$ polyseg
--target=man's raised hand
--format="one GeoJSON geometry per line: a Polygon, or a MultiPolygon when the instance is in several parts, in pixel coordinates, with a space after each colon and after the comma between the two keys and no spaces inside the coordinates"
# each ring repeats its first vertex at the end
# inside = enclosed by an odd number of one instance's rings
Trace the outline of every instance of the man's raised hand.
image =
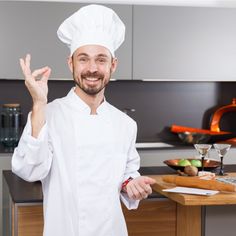
{"type": "Polygon", "coordinates": [[[25,58],[25,59],[20,58],[20,63],[25,79],[25,84],[30,93],[33,100],[33,106],[43,106],[47,104],[48,84],[48,79],[51,73],[51,69],[48,66],[35,70],[31,73],[30,64],[31,58],[30,54],[27,54],[25,58]]]}

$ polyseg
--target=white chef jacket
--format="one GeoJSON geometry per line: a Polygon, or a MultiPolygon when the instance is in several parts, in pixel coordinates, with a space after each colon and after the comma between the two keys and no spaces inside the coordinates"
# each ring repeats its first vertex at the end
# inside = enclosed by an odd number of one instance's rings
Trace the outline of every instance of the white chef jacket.
{"type": "Polygon", "coordinates": [[[27,123],[18,146],[14,152],[12,160],[12,171],[27,181],[41,181],[44,198],[44,236],[127,236],[127,231],[120,203],[120,198],[128,209],[138,208],[138,201],[129,199],[127,194],[121,192],[121,185],[127,178],[140,176],[138,172],[140,159],[135,147],[137,128],[136,123],[128,116],[105,101],[97,108],[97,115],[90,115],[90,107],[75,93],[73,87],[66,97],[55,100],[47,105],[46,114],[46,121],[37,139],[31,136],[31,122],[29,114],[27,123]]]}

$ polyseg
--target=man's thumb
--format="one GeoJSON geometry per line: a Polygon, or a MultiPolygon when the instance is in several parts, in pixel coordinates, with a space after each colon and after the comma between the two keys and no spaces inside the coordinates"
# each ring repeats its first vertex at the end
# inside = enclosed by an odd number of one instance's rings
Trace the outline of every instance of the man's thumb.
{"type": "Polygon", "coordinates": [[[156,183],[156,180],[152,178],[148,177],[145,178],[145,183],[148,184],[150,184],[151,185],[156,183]]]}

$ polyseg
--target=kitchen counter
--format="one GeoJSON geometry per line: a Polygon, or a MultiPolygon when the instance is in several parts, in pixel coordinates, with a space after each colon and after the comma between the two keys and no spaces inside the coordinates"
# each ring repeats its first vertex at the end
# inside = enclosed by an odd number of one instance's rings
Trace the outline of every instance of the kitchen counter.
{"type": "Polygon", "coordinates": [[[14,203],[28,203],[43,202],[43,196],[42,192],[41,183],[40,181],[33,182],[29,182],[25,181],[16,175],[10,170],[4,170],[3,172],[3,176],[6,182],[9,189],[10,195],[14,203]]]}
{"type": "MultiPolygon", "coordinates": [[[[34,182],[27,182],[17,176],[9,170],[3,170],[3,236],[32,236],[32,231],[34,236],[41,236],[43,227],[43,196],[40,181],[34,182]]],[[[155,233],[155,235],[159,235],[164,232],[167,235],[171,235],[175,232],[176,216],[176,204],[161,194],[154,192],[149,198],[142,201],[137,211],[130,211],[123,207],[124,214],[126,219],[129,232],[131,236],[138,236],[137,232],[144,232],[145,235],[149,235],[150,232],[155,233]],[[158,225],[154,230],[153,225],[158,225]],[[165,224],[162,224],[164,220],[165,224]]],[[[174,173],[169,167],[145,167],[140,169],[141,174],[145,175],[150,174],[155,174],[174,173]]]]}
{"type": "MultiPolygon", "coordinates": [[[[220,192],[217,194],[210,196],[204,196],[187,194],[175,193],[170,193],[162,191],[165,189],[172,188],[173,188],[174,184],[164,182],[162,179],[162,175],[152,175],[151,177],[155,179],[156,180],[156,184],[152,186],[155,191],[163,195],[180,204],[186,206],[197,206],[218,205],[225,205],[229,204],[232,205],[236,205],[236,194],[235,192],[231,193],[227,192],[220,192]]],[[[227,175],[230,176],[236,176],[236,172],[231,172],[227,175]]]]}
{"type": "MultiPolygon", "coordinates": [[[[162,190],[167,188],[171,188],[176,185],[168,183],[162,181],[162,175],[152,175],[151,177],[156,180],[156,184],[152,186],[155,191],[163,195],[177,203],[177,215],[176,236],[201,236],[205,235],[206,209],[207,206],[216,206],[220,205],[224,206],[231,205],[236,205],[236,193],[229,193],[221,192],[215,195],[209,196],[203,196],[186,194],[174,193],[163,192],[162,190]]],[[[236,165],[232,165],[225,168],[225,170],[232,176],[236,176],[236,165]],[[228,172],[234,171],[231,173],[228,172]]],[[[222,222],[222,226],[226,231],[227,226],[222,222]]],[[[223,218],[227,217],[224,212],[221,211],[223,218]]],[[[217,218],[221,217],[221,213],[220,215],[216,215],[213,217],[217,218]]],[[[213,235],[221,235],[215,233],[213,235]]]]}
{"type": "MultiPolygon", "coordinates": [[[[9,189],[10,194],[12,199],[15,203],[26,203],[26,202],[30,203],[34,202],[34,203],[43,201],[43,196],[41,187],[41,183],[40,181],[34,182],[27,182],[20,178],[11,171],[9,170],[3,170],[3,175],[9,189]]],[[[166,174],[176,173],[173,170],[168,167],[141,167],[139,172],[143,175],[147,175],[166,174]]],[[[159,197],[163,198],[163,195],[154,192],[150,197],[151,198],[159,197]]]]}
{"type": "MultiPolygon", "coordinates": [[[[170,197],[171,194],[164,194],[160,191],[162,187],[154,186],[153,189],[157,191],[152,194],[147,201],[142,201],[141,208],[144,212],[144,216],[147,217],[147,208],[156,220],[161,220],[163,216],[159,216],[158,214],[163,214],[163,210],[168,212],[168,219],[171,219],[171,229],[176,230],[176,236],[196,236],[213,235],[211,234],[205,234],[205,230],[209,230],[213,226],[208,226],[208,222],[212,221],[206,218],[206,214],[207,210],[205,204],[203,207],[200,200],[194,201],[194,205],[184,205],[179,202],[174,198],[170,197]],[[197,201],[200,203],[196,205],[197,201]],[[184,225],[188,227],[182,227],[184,225]]],[[[10,171],[3,171],[4,194],[6,192],[8,197],[4,197],[5,204],[3,209],[5,213],[3,224],[5,231],[5,236],[12,235],[6,233],[6,231],[9,227],[9,223],[7,220],[11,211],[5,209],[10,205],[9,200],[13,205],[13,214],[16,214],[19,210],[19,214],[25,214],[26,217],[30,222],[33,217],[39,226],[37,235],[41,235],[42,225],[43,220],[42,217],[42,210],[43,198],[41,186],[41,182],[35,182],[31,183],[23,180],[14,174],[10,171]],[[28,209],[32,209],[31,214],[28,209]],[[27,217],[30,214],[30,218],[27,217]]],[[[160,178],[160,175],[167,174],[173,174],[177,172],[166,166],[164,167],[141,167],[139,172],[143,175],[151,175],[155,178],[160,178]]],[[[228,227],[227,222],[232,218],[230,215],[226,215],[222,218],[221,214],[217,211],[213,218],[219,217],[221,221],[225,220],[223,228],[228,227]]],[[[225,172],[236,172],[236,165],[225,165],[225,172]]],[[[199,198],[199,197],[180,194],[179,199],[199,198]]],[[[18,224],[24,223],[23,221],[19,222],[14,218],[18,224]]],[[[162,224],[158,223],[158,228],[160,228],[162,224]]],[[[164,230],[168,229],[164,223],[164,230]]],[[[15,232],[18,232],[18,229],[14,228],[15,232]]],[[[211,198],[201,196],[201,198],[211,198]]],[[[133,222],[132,217],[129,222],[133,222]]],[[[30,227],[35,227],[33,223],[30,227]]],[[[219,234],[213,234],[217,236],[221,234],[219,234]]],[[[235,224],[230,224],[234,226],[235,228],[235,224]]],[[[213,209],[214,213],[215,213],[215,209],[213,209]]],[[[215,226],[215,220],[213,224],[215,226]]],[[[25,236],[27,234],[21,234],[25,236]]],[[[225,204],[230,204],[229,202],[225,204]]],[[[235,212],[233,208],[233,212],[235,212]]],[[[151,221],[147,224],[151,223],[151,221]]]]}
{"type": "MultiPolygon", "coordinates": [[[[27,182],[22,179],[16,175],[10,170],[3,170],[3,175],[9,189],[10,194],[13,201],[17,203],[32,202],[42,202],[43,200],[43,196],[41,187],[41,183],[40,181],[34,182],[27,182]]],[[[141,175],[155,175],[172,174],[176,173],[175,171],[170,168],[166,166],[162,166],[164,167],[141,167],[139,171],[141,175]]],[[[236,165],[226,165],[225,167],[225,171],[228,172],[236,171],[236,165]]],[[[164,197],[162,194],[154,192],[150,197],[151,198],[160,197],[164,197]]]]}

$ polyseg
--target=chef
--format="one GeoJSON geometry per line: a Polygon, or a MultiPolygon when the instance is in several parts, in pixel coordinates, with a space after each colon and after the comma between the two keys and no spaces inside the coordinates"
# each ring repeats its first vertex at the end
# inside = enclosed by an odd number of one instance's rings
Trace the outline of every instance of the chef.
{"type": "Polygon", "coordinates": [[[80,9],[62,23],[57,32],[59,39],[70,47],[70,56],[68,62],[75,84],[66,97],[55,100],[47,104],[48,87],[47,83],[51,70],[48,66],[31,72],[30,66],[31,58],[28,54],[25,59],[20,59],[20,63],[25,79],[25,83],[32,97],[33,103],[32,110],[28,116],[28,120],[18,146],[14,152],[12,160],[12,171],[27,181],[41,181],[44,199],[44,236],[127,236],[127,230],[120,203],[120,198],[128,209],[134,209],[138,207],[139,200],[146,198],[151,192],[150,184],[154,184],[154,180],[148,177],[142,176],[138,173],[140,159],[135,147],[137,129],[136,124],[131,118],[107,102],[104,96],[104,90],[117,66],[117,59],[114,54],[115,50],[122,44],[125,34],[125,27],[123,23],[114,11],[101,5],[89,5],[80,9]]]}

